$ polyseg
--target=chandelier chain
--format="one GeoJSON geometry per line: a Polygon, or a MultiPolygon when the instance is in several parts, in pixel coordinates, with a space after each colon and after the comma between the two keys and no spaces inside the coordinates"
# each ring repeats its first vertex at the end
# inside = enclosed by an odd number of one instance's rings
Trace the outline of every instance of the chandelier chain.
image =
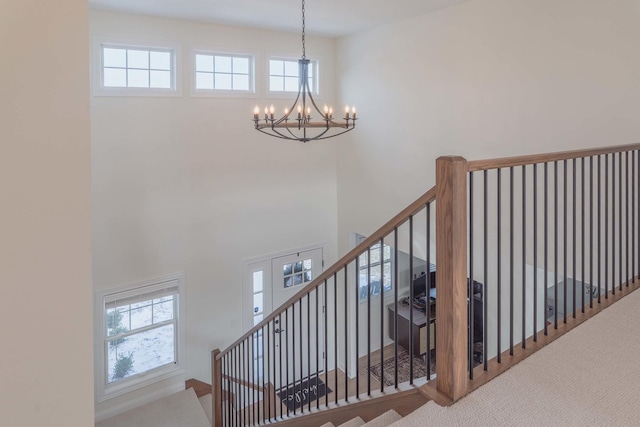
{"type": "Polygon", "coordinates": [[[302,0],[302,59],[306,59],[305,37],[305,0],[302,0]]]}

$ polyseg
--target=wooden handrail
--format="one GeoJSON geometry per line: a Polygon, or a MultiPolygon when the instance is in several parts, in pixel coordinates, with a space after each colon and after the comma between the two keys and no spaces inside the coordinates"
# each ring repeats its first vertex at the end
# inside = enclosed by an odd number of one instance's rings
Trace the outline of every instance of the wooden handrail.
{"type": "Polygon", "coordinates": [[[236,383],[244,387],[245,387],[258,391],[264,391],[266,388],[266,386],[264,387],[259,384],[256,384],[252,382],[234,377],[229,375],[224,374],[223,373],[222,378],[231,382],[236,383]]]}
{"type": "Polygon", "coordinates": [[[568,151],[542,154],[500,158],[483,160],[467,161],[467,167],[470,172],[502,168],[557,161],[601,155],[636,150],[640,149],[640,144],[625,145],[568,151]]]}
{"type": "Polygon", "coordinates": [[[261,329],[305,295],[321,285],[327,280],[331,278],[346,265],[352,262],[368,248],[377,243],[395,229],[405,223],[411,215],[413,215],[422,209],[425,205],[434,201],[436,197],[436,187],[434,186],[428,191],[402,211],[396,215],[384,225],[368,237],[334,264],[318,276],[308,285],[303,288],[283,304],[280,309],[273,312],[223,351],[219,353],[216,357],[220,359],[239,344],[261,329]]]}

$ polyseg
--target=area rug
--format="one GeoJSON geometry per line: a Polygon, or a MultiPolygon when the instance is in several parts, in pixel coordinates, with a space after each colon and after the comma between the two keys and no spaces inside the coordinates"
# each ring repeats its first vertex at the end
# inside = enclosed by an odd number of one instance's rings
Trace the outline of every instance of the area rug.
{"type": "MultiPolygon", "coordinates": [[[[410,378],[410,356],[404,348],[398,346],[398,384],[408,382],[410,378]]],[[[384,386],[395,386],[395,359],[392,354],[390,358],[385,359],[383,367],[384,386]]],[[[427,376],[427,368],[426,363],[423,358],[414,356],[413,359],[413,379],[423,378],[427,376]]],[[[371,366],[370,371],[371,376],[380,382],[381,372],[381,362],[371,366]]],[[[435,374],[435,355],[432,355],[430,364],[431,374],[435,374]]]]}
{"type": "Polygon", "coordinates": [[[294,408],[299,408],[304,405],[314,401],[333,391],[325,385],[326,384],[314,375],[298,383],[292,384],[287,387],[283,387],[280,391],[276,392],[277,396],[284,402],[290,411],[294,411],[294,408]]]}

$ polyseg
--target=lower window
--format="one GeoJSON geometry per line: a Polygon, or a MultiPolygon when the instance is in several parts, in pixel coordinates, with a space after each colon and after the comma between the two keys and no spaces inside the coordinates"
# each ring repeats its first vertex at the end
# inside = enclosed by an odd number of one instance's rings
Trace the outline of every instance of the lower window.
{"type": "Polygon", "coordinates": [[[101,343],[103,358],[103,376],[100,382],[103,386],[103,395],[118,394],[146,385],[154,379],[179,370],[181,347],[181,335],[180,331],[181,313],[182,276],[178,275],[127,287],[116,292],[101,294],[100,300],[102,323],[101,343]]]}

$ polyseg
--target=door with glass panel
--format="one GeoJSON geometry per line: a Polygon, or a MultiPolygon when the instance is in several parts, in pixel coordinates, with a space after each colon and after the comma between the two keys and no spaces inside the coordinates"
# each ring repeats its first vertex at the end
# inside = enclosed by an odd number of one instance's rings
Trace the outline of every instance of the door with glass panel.
{"type": "MultiPolygon", "coordinates": [[[[275,362],[273,371],[276,389],[294,385],[308,379],[312,380],[319,373],[324,371],[324,291],[322,287],[295,301],[293,305],[273,320],[270,328],[273,345],[271,350],[274,354],[272,358],[275,362]]],[[[272,259],[272,307],[276,310],[316,278],[322,271],[322,248],[304,251],[272,259]]]]}
{"type": "MultiPolygon", "coordinates": [[[[276,390],[315,375],[324,370],[324,289],[320,288],[301,300],[270,322],[268,326],[253,335],[253,380],[273,384],[276,390]]],[[[281,306],[322,272],[322,247],[249,263],[247,270],[249,285],[251,306],[251,320],[247,325],[247,330],[259,323],[274,310],[281,306]]]]}

